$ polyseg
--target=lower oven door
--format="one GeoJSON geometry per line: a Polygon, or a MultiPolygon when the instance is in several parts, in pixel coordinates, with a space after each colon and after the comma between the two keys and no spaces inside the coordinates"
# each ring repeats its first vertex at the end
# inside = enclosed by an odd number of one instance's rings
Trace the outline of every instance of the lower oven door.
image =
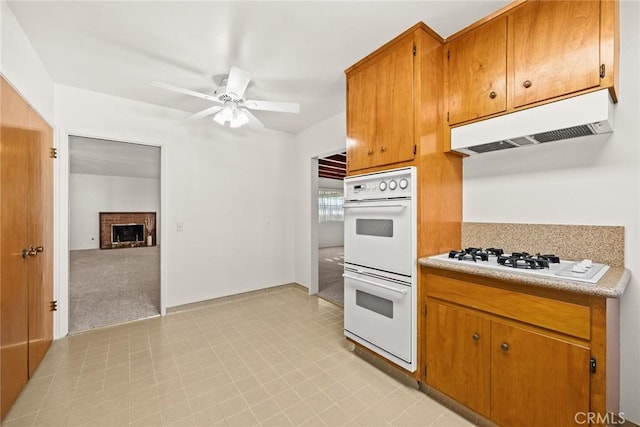
{"type": "Polygon", "coordinates": [[[372,350],[380,353],[377,348],[381,349],[410,364],[412,363],[412,318],[413,308],[412,287],[408,284],[401,284],[395,281],[389,281],[368,275],[344,270],[344,330],[353,335],[355,339],[372,350]]]}

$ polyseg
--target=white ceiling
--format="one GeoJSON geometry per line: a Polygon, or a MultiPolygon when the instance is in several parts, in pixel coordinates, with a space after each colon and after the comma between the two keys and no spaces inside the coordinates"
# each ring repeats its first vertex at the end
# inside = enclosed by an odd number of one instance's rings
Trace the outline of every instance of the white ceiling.
{"type": "Polygon", "coordinates": [[[89,138],[70,136],[69,141],[70,173],[79,174],[117,176],[160,179],[160,148],[158,147],[89,138]]]}
{"type": "Polygon", "coordinates": [[[209,93],[233,64],[254,74],[246,98],[299,102],[302,110],[299,115],[258,111],[255,115],[270,128],[294,133],[345,110],[344,70],[377,48],[419,21],[423,21],[444,38],[500,8],[510,1],[307,1],[149,1],[49,1],[9,0],[9,5],[56,83],[184,110],[187,115],[212,105],[207,101],[149,86],[153,80],[209,93]]]}

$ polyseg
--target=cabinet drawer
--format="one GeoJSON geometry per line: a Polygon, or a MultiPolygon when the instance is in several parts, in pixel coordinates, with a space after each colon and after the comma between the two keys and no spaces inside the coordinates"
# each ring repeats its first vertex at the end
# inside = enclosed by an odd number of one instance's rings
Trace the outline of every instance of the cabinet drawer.
{"type": "Polygon", "coordinates": [[[590,336],[590,307],[538,296],[530,295],[454,279],[428,274],[426,282],[427,297],[437,298],[512,319],[588,340],[590,336]]]}

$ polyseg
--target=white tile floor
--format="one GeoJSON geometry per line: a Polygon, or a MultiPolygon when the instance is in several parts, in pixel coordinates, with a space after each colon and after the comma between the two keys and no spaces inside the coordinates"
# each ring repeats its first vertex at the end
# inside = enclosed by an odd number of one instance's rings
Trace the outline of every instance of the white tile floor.
{"type": "Polygon", "coordinates": [[[349,351],[342,330],[342,309],[293,287],[283,287],[273,291],[253,294],[249,297],[165,316],[79,334],[55,341],[42,363],[5,419],[3,426],[95,426],[108,425],[173,426],[248,425],[283,426],[393,425],[402,426],[466,426],[473,425],[419,391],[405,386],[349,351]]]}

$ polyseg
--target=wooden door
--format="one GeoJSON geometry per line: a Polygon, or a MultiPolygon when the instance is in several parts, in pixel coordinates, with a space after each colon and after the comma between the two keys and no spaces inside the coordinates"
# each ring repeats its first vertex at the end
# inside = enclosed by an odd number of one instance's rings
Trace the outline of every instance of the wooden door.
{"type": "Polygon", "coordinates": [[[53,318],[50,304],[53,298],[53,160],[50,156],[50,149],[52,145],[52,129],[31,109],[30,114],[30,123],[34,129],[30,143],[30,190],[28,194],[28,204],[29,208],[28,227],[29,245],[38,248],[35,256],[29,258],[29,291],[29,377],[33,374],[49,347],[52,340],[53,328],[53,318]]]}
{"type": "Polygon", "coordinates": [[[543,1],[535,0],[526,3],[515,11],[509,19],[513,19],[514,79],[514,106],[517,107],[598,86],[600,81],[600,1],[543,1]]]}
{"type": "Polygon", "coordinates": [[[48,158],[49,149],[52,145],[52,130],[4,79],[0,79],[0,242],[0,418],[4,418],[29,377],[35,370],[51,342],[53,317],[49,307],[53,292],[53,271],[52,254],[53,239],[52,206],[53,202],[52,171],[52,160],[48,158]],[[32,252],[31,256],[23,256],[23,251],[31,246],[42,246],[46,252],[32,252]]]}
{"type": "Polygon", "coordinates": [[[448,103],[449,113],[449,123],[454,124],[506,111],[507,41],[507,17],[500,17],[452,41],[447,47],[448,53],[447,57],[449,89],[448,103]]]}
{"type": "Polygon", "coordinates": [[[414,90],[414,41],[413,36],[401,41],[379,57],[375,59],[376,81],[376,118],[375,131],[376,135],[374,147],[373,166],[380,166],[414,159],[414,125],[415,121],[414,90]]]}
{"type": "Polygon", "coordinates": [[[3,80],[1,91],[2,125],[0,129],[0,204],[1,208],[0,241],[1,258],[0,263],[0,370],[1,383],[0,388],[0,416],[4,417],[17,397],[28,378],[28,259],[23,258],[22,253],[28,246],[27,228],[29,180],[29,149],[32,132],[17,126],[28,113],[26,106],[16,102],[15,93],[3,80]]]}
{"type": "Polygon", "coordinates": [[[426,380],[428,384],[484,416],[489,416],[490,402],[490,320],[483,318],[468,310],[463,310],[429,300],[427,309],[426,344],[427,374],[426,380]]]}
{"type": "Polygon", "coordinates": [[[367,64],[350,72],[347,76],[347,171],[353,171],[368,168],[372,163],[373,147],[375,143],[376,105],[376,76],[375,69],[367,64]]]}
{"type": "Polygon", "coordinates": [[[528,426],[563,427],[576,424],[574,418],[576,412],[589,412],[590,371],[589,366],[590,352],[588,348],[522,328],[503,324],[497,321],[492,321],[491,328],[491,418],[499,425],[524,427],[528,426]]]}

